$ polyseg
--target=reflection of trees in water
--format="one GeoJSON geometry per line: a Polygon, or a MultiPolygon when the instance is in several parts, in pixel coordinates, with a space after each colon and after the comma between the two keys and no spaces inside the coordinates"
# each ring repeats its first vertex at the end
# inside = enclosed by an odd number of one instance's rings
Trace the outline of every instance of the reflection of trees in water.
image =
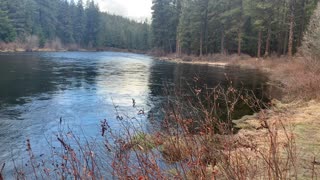
{"type": "Polygon", "coordinates": [[[34,97],[43,93],[49,94],[54,91],[67,89],[71,87],[81,87],[82,84],[86,83],[91,85],[95,83],[95,78],[97,75],[97,67],[85,64],[81,64],[82,62],[55,61],[54,59],[49,57],[45,58],[35,54],[21,54],[17,55],[2,55],[0,58],[0,95],[1,103],[9,105],[20,104],[26,103],[20,98],[29,97],[34,97]]]}
{"type": "Polygon", "coordinates": [[[17,55],[13,56],[9,55],[7,56],[1,56],[0,67],[0,97],[3,103],[7,104],[8,103],[10,104],[21,103],[16,100],[27,95],[31,95],[35,93],[39,93],[44,92],[53,88],[53,85],[47,80],[44,78],[51,75],[51,71],[49,71],[43,68],[43,64],[39,58],[35,56],[29,56],[17,55]]]}
{"type": "MultiPolygon", "coordinates": [[[[174,107],[180,110],[181,115],[186,119],[197,116],[198,119],[201,119],[201,112],[196,113],[195,109],[199,102],[195,96],[196,93],[200,93],[201,101],[205,101],[206,96],[205,93],[210,94],[213,90],[213,88],[218,86],[226,91],[230,87],[241,91],[242,95],[253,93],[258,101],[264,102],[268,102],[268,98],[269,89],[266,83],[267,79],[263,74],[255,70],[245,70],[233,67],[212,67],[205,65],[174,64],[155,62],[151,68],[150,82],[149,84],[151,92],[150,99],[154,102],[154,106],[148,115],[153,118],[152,124],[156,130],[160,127],[162,129],[168,128],[162,125],[167,114],[165,114],[166,108],[172,113],[172,108],[174,107]],[[156,71],[160,69],[164,69],[161,73],[156,71]],[[168,101],[169,98],[172,101],[168,101]]],[[[237,119],[245,115],[252,114],[254,110],[241,100],[238,101],[240,102],[236,104],[234,112],[232,114],[232,118],[237,119]]],[[[221,98],[218,103],[220,108],[217,115],[219,119],[227,119],[226,104],[225,99],[221,98]]],[[[228,100],[232,101],[232,97],[228,100]]]]}

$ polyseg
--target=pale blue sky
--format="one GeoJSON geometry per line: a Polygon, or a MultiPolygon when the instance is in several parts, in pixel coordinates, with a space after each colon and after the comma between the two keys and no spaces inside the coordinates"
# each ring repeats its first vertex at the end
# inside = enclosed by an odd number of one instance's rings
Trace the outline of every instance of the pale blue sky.
{"type": "Polygon", "coordinates": [[[150,19],[151,17],[151,12],[152,0],[95,0],[99,5],[101,11],[106,11],[110,13],[125,16],[134,19],[139,20],[143,20],[147,18],[150,19]]]}

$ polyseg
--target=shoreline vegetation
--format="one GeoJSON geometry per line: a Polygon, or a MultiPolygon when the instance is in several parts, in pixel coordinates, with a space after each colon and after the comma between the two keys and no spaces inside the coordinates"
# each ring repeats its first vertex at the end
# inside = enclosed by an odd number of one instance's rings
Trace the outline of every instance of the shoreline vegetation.
{"type": "MultiPolygon", "coordinates": [[[[320,174],[320,137],[317,132],[320,127],[320,91],[319,66],[310,63],[308,58],[296,56],[291,59],[285,57],[277,58],[257,59],[244,55],[240,57],[236,56],[215,55],[208,57],[185,56],[178,58],[175,54],[162,57],[154,57],[158,60],[179,63],[206,64],[214,66],[238,66],[242,68],[254,68],[267,73],[270,78],[271,84],[277,86],[283,90],[284,96],[280,99],[273,99],[266,106],[249,94],[244,95],[231,87],[226,90],[214,88],[213,92],[197,94],[195,89],[195,94],[198,99],[194,102],[189,102],[184,106],[175,102],[170,102],[165,109],[164,123],[167,127],[167,132],[160,132],[146,133],[142,129],[130,126],[130,120],[121,119],[123,127],[128,133],[120,137],[109,128],[107,120],[101,121],[101,134],[107,141],[103,143],[107,154],[101,158],[101,151],[95,155],[96,148],[102,145],[94,143],[81,144],[72,132],[59,132],[57,138],[64,150],[52,155],[53,164],[57,163],[56,168],[44,164],[51,164],[50,158],[45,160],[37,161],[29,143],[27,150],[30,155],[29,166],[35,168],[29,177],[24,171],[17,171],[15,176],[19,178],[34,177],[57,177],[66,178],[71,177],[83,179],[95,177],[102,178],[108,173],[117,178],[146,179],[164,179],[168,178],[197,179],[201,178],[206,179],[289,179],[317,179],[320,174]],[[237,133],[233,134],[226,123],[217,119],[213,110],[220,102],[216,102],[217,98],[225,100],[227,112],[232,114],[234,105],[241,101],[246,102],[250,107],[260,109],[253,115],[247,115],[238,120],[227,118],[233,123],[235,129],[239,129],[237,133]],[[203,123],[199,132],[190,132],[190,124],[200,121],[203,123]],[[190,118],[186,119],[184,107],[190,107],[194,110],[189,114],[190,118]],[[201,99],[203,94],[207,94],[205,98],[213,100],[205,103],[201,99]],[[108,162],[112,163],[106,167],[101,165],[108,162]],[[63,162],[61,166],[57,162],[63,162]],[[158,162],[163,160],[164,164],[158,162]],[[42,169],[46,173],[41,173],[42,169]]],[[[117,117],[125,117],[118,113],[117,117]]]]}
{"type": "MultiPolygon", "coordinates": [[[[186,56],[178,57],[172,54],[158,59],[165,61],[178,63],[199,64],[203,64],[215,66],[237,66],[243,68],[252,68],[260,70],[268,74],[270,80],[270,84],[275,85],[282,89],[284,96],[278,100],[273,98],[271,108],[266,110],[262,110],[252,115],[245,116],[238,120],[232,120],[236,127],[240,129],[235,138],[250,144],[255,144],[255,148],[247,147],[246,152],[252,155],[256,155],[256,148],[265,148],[272,144],[277,147],[274,151],[280,152],[281,155],[277,158],[282,159],[285,150],[277,146],[295,146],[290,147],[294,157],[295,175],[292,174],[286,177],[301,179],[317,179],[320,174],[320,137],[317,132],[320,127],[320,123],[319,119],[320,115],[320,92],[319,94],[320,84],[319,63],[302,56],[296,56],[292,58],[282,57],[255,58],[246,55],[242,56],[234,55],[235,56],[217,55],[202,57],[186,56]]],[[[275,147],[270,147],[270,151],[275,147]]]]}
{"type": "Polygon", "coordinates": [[[104,51],[109,52],[107,51],[114,52],[124,52],[142,54],[146,54],[147,52],[142,50],[132,49],[126,49],[107,47],[103,47],[105,48],[36,48],[32,49],[18,48],[9,48],[0,49],[0,53],[13,53],[32,52],[102,52],[104,51]]]}

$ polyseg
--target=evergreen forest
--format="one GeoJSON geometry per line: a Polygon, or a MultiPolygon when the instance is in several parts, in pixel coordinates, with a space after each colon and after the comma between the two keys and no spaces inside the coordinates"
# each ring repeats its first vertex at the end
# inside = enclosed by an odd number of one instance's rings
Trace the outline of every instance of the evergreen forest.
{"type": "Polygon", "coordinates": [[[147,22],[141,23],[119,16],[106,13],[100,11],[98,5],[93,1],[88,1],[84,3],[82,0],[75,1],[59,0],[0,0],[0,41],[6,43],[15,42],[19,44],[27,44],[31,48],[40,47],[64,46],[78,48],[95,48],[108,47],[126,49],[148,50],[149,46],[150,29],[147,22]]]}
{"type": "Polygon", "coordinates": [[[153,0],[151,21],[138,22],[134,20],[100,11],[98,5],[92,0],[87,2],[71,0],[0,0],[0,41],[6,43],[15,42],[19,44],[27,44],[30,48],[39,47],[65,46],[71,48],[114,48],[140,50],[146,51],[151,50],[164,54],[171,53],[194,55],[200,56],[214,53],[229,54],[246,54],[257,57],[266,57],[272,54],[292,56],[302,44],[304,35],[311,16],[319,0],[153,0]]]}
{"type": "Polygon", "coordinates": [[[201,56],[207,54],[219,53],[226,54],[239,54],[243,53],[258,57],[267,56],[272,54],[292,56],[302,44],[304,32],[308,26],[309,20],[317,4],[318,0],[154,0],[153,3],[152,29],[153,33],[153,46],[164,52],[169,53],[174,52],[188,54],[193,54],[201,56]]]}

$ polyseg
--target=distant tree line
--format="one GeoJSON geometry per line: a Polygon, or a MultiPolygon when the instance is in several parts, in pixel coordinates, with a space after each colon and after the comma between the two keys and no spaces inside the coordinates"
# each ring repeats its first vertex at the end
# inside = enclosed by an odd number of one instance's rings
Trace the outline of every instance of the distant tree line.
{"type": "Polygon", "coordinates": [[[268,56],[272,53],[279,55],[287,55],[291,56],[297,51],[297,47],[301,46],[304,33],[308,25],[309,20],[317,4],[318,0],[153,0],[152,29],[152,43],[154,47],[167,53],[173,52],[200,55],[216,53],[230,54],[235,53],[239,54],[244,53],[257,57],[268,56]]]}
{"type": "Polygon", "coordinates": [[[43,47],[58,42],[65,46],[73,46],[85,48],[93,48],[108,47],[132,49],[145,50],[149,49],[150,45],[150,26],[147,22],[141,23],[122,17],[101,12],[96,4],[91,0],[89,0],[84,4],[82,0],[76,2],[72,0],[0,0],[0,41],[5,43],[16,42],[23,44],[28,44],[36,42],[36,46],[43,47]]]}

